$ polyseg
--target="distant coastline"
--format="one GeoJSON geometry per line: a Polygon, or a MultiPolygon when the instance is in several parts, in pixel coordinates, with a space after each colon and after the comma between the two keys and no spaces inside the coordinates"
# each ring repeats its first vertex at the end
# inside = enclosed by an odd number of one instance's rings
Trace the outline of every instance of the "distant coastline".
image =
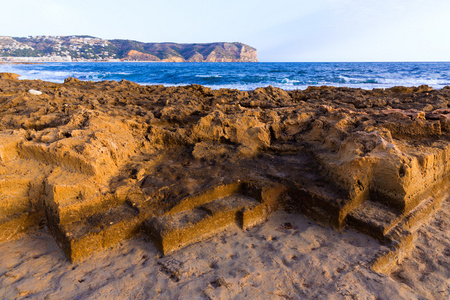
{"type": "Polygon", "coordinates": [[[40,64],[44,62],[29,62],[23,61],[25,62],[17,61],[0,61],[0,64],[29,64],[31,65],[36,64],[40,64]]]}
{"type": "Polygon", "coordinates": [[[134,61],[143,62],[258,62],[256,49],[248,45],[236,42],[232,43],[227,42],[182,44],[174,43],[147,43],[130,40],[109,40],[88,36],[54,36],[18,37],[0,36],[0,61],[5,62],[130,62],[134,61]]]}
{"type": "MultiPolygon", "coordinates": [[[[47,63],[217,63],[215,62],[195,62],[189,61],[183,62],[161,61],[153,61],[121,60],[91,60],[73,61],[69,61],[63,60],[59,61],[41,60],[32,61],[22,60],[1,60],[5,58],[0,56],[0,64],[14,64],[35,65],[47,63]]],[[[233,63],[258,63],[256,62],[238,62],[233,63]]],[[[226,62],[219,62],[222,63],[228,63],[226,62]]]]}

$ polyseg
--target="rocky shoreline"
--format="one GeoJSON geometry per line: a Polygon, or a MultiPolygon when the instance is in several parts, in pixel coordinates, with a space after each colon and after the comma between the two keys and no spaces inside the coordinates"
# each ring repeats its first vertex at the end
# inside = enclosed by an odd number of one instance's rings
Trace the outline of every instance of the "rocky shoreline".
{"type": "Polygon", "coordinates": [[[142,86],[128,81],[84,82],[70,77],[62,84],[39,81],[18,80],[15,74],[1,73],[0,78],[0,180],[1,201],[0,242],[10,242],[45,225],[69,260],[76,262],[137,235],[145,235],[162,254],[178,253],[182,248],[216,235],[236,226],[244,231],[261,224],[273,213],[280,210],[303,215],[338,231],[352,229],[371,236],[384,246],[367,263],[376,272],[388,274],[413,251],[415,234],[422,224],[433,216],[449,193],[450,161],[450,86],[438,91],[426,86],[368,90],[327,87],[311,87],[306,90],[286,91],[271,87],[245,92],[227,89],[215,90],[196,85],[184,87],[142,86]],[[41,95],[31,94],[30,90],[41,91],[41,95]]]}

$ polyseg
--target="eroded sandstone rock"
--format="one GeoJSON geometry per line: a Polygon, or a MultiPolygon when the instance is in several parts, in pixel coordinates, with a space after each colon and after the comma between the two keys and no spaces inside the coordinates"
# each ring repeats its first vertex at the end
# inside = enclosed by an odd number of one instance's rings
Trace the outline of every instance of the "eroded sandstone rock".
{"type": "Polygon", "coordinates": [[[20,76],[20,75],[12,73],[0,73],[0,79],[3,80],[17,80],[20,76]]]}
{"type": "Polygon", "coordinates": [[[450,89],[434,90],[425,86],[368,91],[348,88],[312,87],[304,91],[286,91],[271,87],[246,92],[224,89],[216,90],[196,85],[183,87],[143,86],[128,81],[95,83],[69,79],[63,84],[35,81],[11,81],[12,75],[1,75],[0,84],[0,241],[9,240],[45,223],[69,258],[75,260],[141,232],[147,233],[162,252],[167,253],[214,234],[228,226],[250,227],[264,221],[275,209],[291,209],[339,230],[349,226],[373,236],[390,246],[390,251],[380,256],[373,266],[382,272],[407,254],[416,225],[438,208],[441,200],[449,191],[450,166],[449,119],[450,89]],[[26,93],[30,88],[44,92],[38,97],[31,97],[26,93]]]}

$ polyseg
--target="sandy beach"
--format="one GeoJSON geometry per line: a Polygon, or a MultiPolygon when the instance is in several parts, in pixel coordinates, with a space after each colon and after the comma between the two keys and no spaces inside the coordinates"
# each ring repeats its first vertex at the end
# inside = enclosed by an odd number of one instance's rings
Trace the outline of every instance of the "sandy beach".
{"type": "Polygon", "coordinates": [[[235,227],[220,235],[190,246],[180,252],[167,256],[160,255],[156,248],[143,237],[127,241],[110,249],[94,254],[83,261],[75,264],[68,262],[51,236],[44,230],[16,241],[0,244],[0,293],[4,299],[242,299],[444,299],[450,297],[449,239],[450,201],[447,200],[431,222],[423,226],[418,232],[418,237],[412,256],[393,270],[390,276],[374,272],[370,267],[370,262],[383,246],[371,238],[351,230],[340,233],[317,224],[301,215],[278,211],[262,225],[244,232],[235,227]]]}

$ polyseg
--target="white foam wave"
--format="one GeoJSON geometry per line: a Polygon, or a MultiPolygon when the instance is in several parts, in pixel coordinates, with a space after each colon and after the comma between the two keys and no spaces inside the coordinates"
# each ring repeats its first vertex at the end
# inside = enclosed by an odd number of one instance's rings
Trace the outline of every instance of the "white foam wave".
{"type": "Polygon", "coordinates": [[[222,76],[220,75],[195,75],[195,77],[200,78],[222,78],[222,76]]]}
{"type": "Polygon", "coordinates": [[[284,85],[286,85],[291,86],[301,82],[300,80],[297,80],[285,78],[280,82],[284,85]]]}
{"type": "Polygon", "coordinates": [[[387,88],[398,85],[409,86],[417,86],[425,84],[438,89],[450,84],[450,71],[445,65],[425,68],[419,64],[420,72],[411,73],[407,70],[398,70],[390,65],[381,67],[370,73],[363,67],[350,70],[342,70],[334,68],[323,69],[323,65],[319,65],[314,69],[294,73],[299,75],[288,75],[283,73],[271,74],[267,64],[246,66],[242,69],[237,67],[222,69],[222,65],[217,65],[218,69],[212,68],[197,74],[198,69],[190,69],[188,65],[171,65],[161,64],[162,69],[156,68],[157,65],[150,65],[143,67],[139,65],[104,64],[66,63],[44,63],[46,64],[26,65],[0,64],[0,72],[8,72],[20,74],[22,79],[38,79],[61,83],[68,77],[74,77],[84,80],[90,80],[94,81],[127,79],[143,84],[162,84],[169,86],[179,86],[201,81],[205,85],[214,89],[225,88],[235,88],[243,90],[249,90],[270,85],[288,90],[299,89],[304,89],[312,85],[318,86],[323,85],[342,87],[351,87],[367,89],[378,88],[387,88]]]}
{"type": "Polygon", "coordinates": [[[443,86],[450,84],[450,81],[436,78],[383,78],[385,79],[380,79],[380,83],[392,86],[394,85],[405,86],[412,86],[427,85],[436,87],[443,86]]]}
{"type": "MultiPolygon", "coordinates": [[[[0,67],[0,72],[6,72],[15,73],[20,75],[20,79],[25,80],[31,80],[40,79],[46,81],[54,82],[58,83],[62,83],[66,78],[71,77],[79,78],[83,80],[87,80],[98,81],[113,77],[117,77],[128,76],[133,75],[133,72],[127,71],[108,72],[100,71],[81,71],[59,70],[48,70],[45,65],[22,65],[2,64],[0,67]]],[[[66,67],[66,64],[52,64],[52,67],[66,67]]]]}

